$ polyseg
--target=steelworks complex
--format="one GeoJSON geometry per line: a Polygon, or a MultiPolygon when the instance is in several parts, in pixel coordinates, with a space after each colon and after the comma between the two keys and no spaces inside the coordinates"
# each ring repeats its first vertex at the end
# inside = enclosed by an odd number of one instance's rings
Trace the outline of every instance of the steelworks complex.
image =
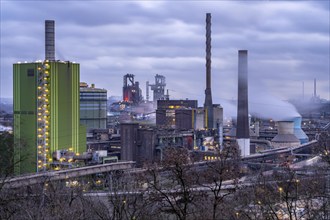
{"type": "MultiPolygon", "coordinates": [[[[122,100],[107,102],[107,91],[80,81],[79,64],[68,61],[59,61],[55,59],[55,21],[46,20],[45,24],[45,60],[29,63],[18,63],[13,65],[14,83],[14,134],[15,146],[14,150],[15,174],[42,172],[49,170],[58,170],[103,163],[111,163],[119,161],[135,161],[137,167],[142,167],[145,162],[158,160],[162,160],[164,149],[168,147],[187,148],[197,160],[210,160],[228,143],[237,142],[242,158],[264,150],[269,150],[284,147],[292,147],[307,143],[315,134],[307,136],[301,127],[302,117],[292,118],[278,123],[249,116],[248,104],[248,50],[238,50],[238,102],[237,120],[231,121],[224,120],[223,109],[220,104],[214,104],[212,100],[211,75],[211,13],[206,13],[206,75],[205,100],[203,107],[199,107],[197,100],[172,100],[166,88],[165,76],[156,74],[154,83],[146,82],[146,99],[143,98],[139,82],[135,80],[135,75],[127,74],[123,76],[123,83],[122,100]],[[150,100],[149,89],[153,92],[153,100],[150,100]]],[[[330,111],[323,116],[330,119],[330,111]]],[[[329,129],[330,125],[325,125],[324,129],[329,129]]]]}

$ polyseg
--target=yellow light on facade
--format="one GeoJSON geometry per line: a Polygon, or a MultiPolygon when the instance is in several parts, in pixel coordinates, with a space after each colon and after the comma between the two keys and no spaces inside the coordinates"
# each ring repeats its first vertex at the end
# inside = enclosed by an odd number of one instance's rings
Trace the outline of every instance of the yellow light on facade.
{"type": "Polygon", "coordinates": [[[47,77],[44,77],[44,80],[47,80],[47,77]]]}
{"type": "Polygon", "coordinates": [[[43,166],[39,165],[38,164],[38,168],[41,168],[43,166]]]}
{"type": "Polygon", "coordinates": [[[47,130],[49,126],[47,125],[45,127],[47,130]]]}
{"type": "Polygon", "coordinates": [[[41,110],[41,107],[38,107],[38,110],[41,110]]]}
{"type": "Polygon", "coordinates": [[[43,161],[39,160],[38,159],[38,163],[41,163],[43,161]]]}
{"type": "Polygon", "coordinates": [[[75,154],[78,156],[81,154],[77,153],[75,154]]]}
{"type": "Polygon", "coordinates": [[[41,96],[38,96],[38,99],[41,99],[41,96]]]}
{"type": "Polygon", "coordinates": [[[39,134],[38,137],[41,138],[43,136],[39,134]]]}
{"type": "Polygon", "coordinates": [[[47,116],[44,116],[44,119],[47,119],[47,116]]]}
{"type": "Polygon", "coordinates": [[[39,91],[41,89],[43,88],[40,86],[38,86],[39,91]]]}
{"type": "Polygon", "coordinates": [[[43,147],[40,145],[37,147],[40,149],[43,147]]]}
{"type": "Polygon", "coordinates": [[[46,149],[46,153],[47,152],[50,150],[46,149]]]}
{"type": "Polygon", "coordinates": [[[51,162],[52,162],[52,158],[49,158],[48,161],[51,162]]]}

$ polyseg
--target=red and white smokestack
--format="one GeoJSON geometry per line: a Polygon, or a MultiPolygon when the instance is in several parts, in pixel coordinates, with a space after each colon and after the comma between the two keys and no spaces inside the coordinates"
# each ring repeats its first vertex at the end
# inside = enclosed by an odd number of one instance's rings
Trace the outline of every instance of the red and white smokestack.
{"type": "Polygon", "coordinates": [[[236,139],[239,146],[241,152],[241,156],[246,156],[250,154],[250,142],[249,127],[248,104],[248,50],[239,50],[238,53],[238,98],[237,121],[237,128],[236,139]]]}
{"type": "Polygon", "coordinates": [[[55,61],[55,21],[53,20],[46,20],[45,23],[45,58],[46,60],[55,61]]]}

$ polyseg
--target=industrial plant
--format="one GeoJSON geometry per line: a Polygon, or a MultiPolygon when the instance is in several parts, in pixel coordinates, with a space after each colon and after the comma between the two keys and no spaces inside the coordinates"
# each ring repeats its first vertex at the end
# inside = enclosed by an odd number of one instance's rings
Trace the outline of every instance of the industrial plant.
{"type": "MultiPolygon", "coordinates": [[[[293,101],[294,116],[279,112],[282,117],[272,118],[252,113],[249,89],[249,60],[254,59],[252,50],[238,48],[233,59],[237,64],[237,84],[237,93],[231,102],[237,111],[231,118],[225,115],[226,105],[217,101],[220,95],[212,92],[212,76],[219,73],[212,72],[212,13],[206,13],[205,26],[205,70],[198,75],[198,81],[203,83],[203,91],[196,91],[203,96],[204,103],[198,103],[198,99],[178,98],[172,93],[170,79],[166,72],[148,71],[153,80],[143,81],[139,71],[122,69],[119,74],[121,87],[119,93],[102,88],[93,82],[80,81],[80,63],[58,60],[55,56],[55,20],[45,20],[45,59],[32,62],[18,62],[13,64],[13,113],[0,112],[0,138],[9,145],[1,145],[3,153],[0,163],[0,197],[4,199],[6,191],[18,196],[17,205],[20,209],[22,198],[29,198],[39,208],[58,199],[56,204],[46,210],[54,217],[38,215],[36,219],[191,219],[305,219],[330,219],[330,175],[329,170],[330,158],[330,113],[329,102],[323,104],[318,96],[315,78],[311,102],[317,107],[309,108],[300,100],[293,101]],[[67,202],[72,210],[81,208],[81,215],[77,217],[67,216],[57,218],[56,213],[61,212],[61,203],[67,202]]],[[[30,213],[28,209],[22,214],[11,213],[17,220],[30,213]]],[[[0,218],[7,212],[0,208],[0,218]]],[[[305,98],[305,89],[303,84],[303,101],[305,98]]],[[[9,216],[3,219],[13,219],[9,216]]]]}
{"type": "MultiPolygon", "coordinates": [[[[316,134],[306,134],[302,128],[302,117],[288,118],[284,121],[275,122],[270,119],[260,118],[249,115],[248,101],[248,50],[238,50],[238,76],[237,117],[224,120],[222,103],[214,104],[212,99],[211,48],[211,13],[206,13],[206,49],[205,100],[202,107],[198,105],[198,100],[178,99],[170,99],[165,75],[156,74],[154,83],[146,82],[145,99],[139,83],[136,79],[140,76],[132,74],[123,74],[122,99],[111,103],[107,103],[107,90],[95,87],[95,85],[79,81],[79,64],[67,61],[61,61],[55,60],[55,22],[47,20],[45,24],[45,60],[32,63],[22,63],[14,64],[14,124],[15,150],[16,160],[26,157],[25,162],[19,162],[15,169],[15,174],[39,172],[72,168],[103,163],[110,161],[135,161],[137,167],[143,167],[145,163],[152,161],[162,161],[163,153],[168,147],[185,148],[202,161],[206,159],[214,158],[227,144],[238,143],[240,157],[247,157],[271,150],[291,148],[309,144],[316,134]]],[[[314,99],[316,99],[316,80],[314,80],[314,99]]],[[[324,114],[324,119],[330,116],[324,114]]],[[[325,128],[329,127],[328,123],[325,128]]]]}

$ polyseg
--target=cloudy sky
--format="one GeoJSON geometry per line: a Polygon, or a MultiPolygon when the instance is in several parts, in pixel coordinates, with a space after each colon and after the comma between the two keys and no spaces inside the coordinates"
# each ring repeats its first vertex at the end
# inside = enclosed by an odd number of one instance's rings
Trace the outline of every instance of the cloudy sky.
{"type": "Polygon", "coordinates": [[[135,74],[135,80],[139,81],[145,97],[145,83],[148,79],[152,84],[155,74],[165,75],[171,98],[186,99],[198,99],[200,106],[204,101],[205,77],[205,13],[212,12],[212,84],[213,102],[219,103],[237,99],[237,76],[238,50],[246,48],[249,52],[249,95],[254,103],[267,103],[270,96],[282,100],[302,97],[302,87],[303,81],[305,86],[305,97],[310,98],[313,92],[313,79],[317,78],[317,93],[321,98],[330,99],[329,53],[330,47],[329,33],[330,11],[329,1],[164,1],[82,1],[55,1],[1,0],[1,97],[12,97],[12,64],[19,61],[34,61],[44,58],[44,20],[51,19],[56,20],[56,59],[79,62],[81,80],[108,90],[108,96],[121,96],[123,75],[127,73],[135,74]]]}

